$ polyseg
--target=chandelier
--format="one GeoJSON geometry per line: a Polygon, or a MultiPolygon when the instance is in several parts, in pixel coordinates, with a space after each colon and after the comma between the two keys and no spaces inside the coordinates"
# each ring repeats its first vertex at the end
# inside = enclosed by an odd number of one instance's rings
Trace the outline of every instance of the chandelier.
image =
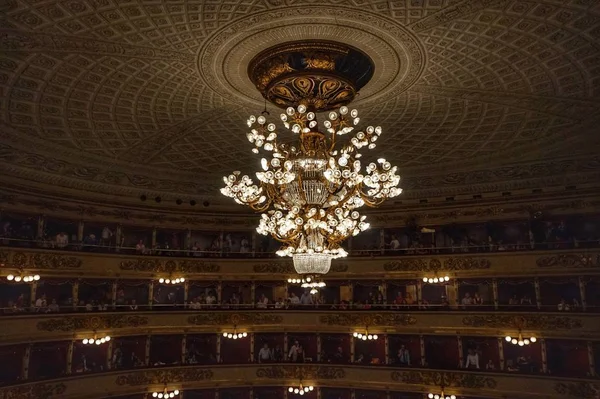
{"type": "Polygon", "coordinates": [[[235,325],[234,328],[233,333],[229,332],[223,332],[222,334],[224,338],[233,339],[235,340],[245,338],[248,336],[247,332],[237,332],[237,329],[235,325]]]}
{"type": "Polygon", "coordinates": [[[300,386],[289,386],[288,388],[288,392],[296,394],[303,395],[314,390],[314,386],[310,385],[311,386],[303,386],[301,381],[299,385],[300,386]]]}
{"type": "Polygon", "coordinates": [[[423,282],[431,284],[444,283],[449,282],[450,278],[449,276],[438,277],[436,274],[433,278],[429,277],[423,277],[423,282]]]}
{"type": "Polygon", "coordinates": [[[442,390],[441,394],[429,393],[428,396],[429,399],[456,399],[456,396],[454,395],[445,395],[443,389],[442,390]]]}
{"type": "Polygon", "coordinates": [[[107,335],[99,339],[95,333],[93,338],[86,338],[81,341],[85,345],[91,345],[93,344],[100,345],[110,341],[111,337],[107,335]]]}
{"type": "Polygon", "coordinates": [[[159,278],[159,280],[158,280],[160,284],[169,284],[174,285],[179,284],[185,282],[185,280],[183,277],[179,278],[174,278],[174,280],[171,276],[168,278],[159,278]]]}
{"type": "Polygon", "coordinates": [[[369,228],[366,217],[358,211],[364,206],[376,207],[389,198],[399,195],[402,191],[398,186],[401,178],[396,174],[397,168],[382,158],[363,167],[360,150],[364,148],[373,149],[382,132],[381,126],[371,126],[353,133],[360,120],[357,110],[346,106],[373,75],[373,63],[367,55],[347,45],[331,42],[304,41],[288,43],[263,51],[252,60],[249,67],[250,78],[265,98],[286,111],[279,116],[284,126],[297,138],[296,144],[288,144],[285,135],[280,141],[278,127],[262,116],[249,116],[247,138],[255,147],[251,150],[256,154],[263,153],[260,164],[263,170],[255,173],[257,181],[237,171],[223,178],[226,186],[220,191],[237,202],[262,213],[257,232],[264,235],[270,235],[283,244],[276,255],[292,257],[295,269],[301,275],[319,276],[329,271],[332,259],[348,255],[341,245],[344,240],[369,228]],[[321,126],[318,121],[323,113],[327,114],[321,126]],[[347,141],[341,138],[350,133],[354,136],[347,141]]]}
{"type": "Polygon", "coordinates": [[[538,339],[534,336],[529,337],[531,338],[523,338],[523,337],[521,332],[518,333],[518,338],[516,338],[509,336],[510,335],[505,336],[505,341],[514,345],[522,346],[527,345],[531,343],[535,343],[538,339]]]}
{"type": "Polygon", "coordinates": [[[179,395],[180,391],[176,389],[172,391],[167,390],[166,386],[162,391],[158,391],[152,392],[152,396],[153,398],[166,399],[173,398],[179,395]]]}
{"type": "Polygon", "coordinates": [[[21,282],[30,283],[28,282],[39,281],[40,279],[40,275],[36,274],[34,275],[24,274],[22,271],[20,274],[16,275],[10,274],[6,276],[7,281],[12,281],[17,283],[21,282]]]}
{"type": "Polygon", "coordinates": [[[367,340],[376,340],[378,339],[378,335],[374,334],[370,334],[368,331],[368,326],[365,330],[365,333],[361,333],[355,332],[353,333],[353,337],[357,339],[366,341],[367,340]]]}

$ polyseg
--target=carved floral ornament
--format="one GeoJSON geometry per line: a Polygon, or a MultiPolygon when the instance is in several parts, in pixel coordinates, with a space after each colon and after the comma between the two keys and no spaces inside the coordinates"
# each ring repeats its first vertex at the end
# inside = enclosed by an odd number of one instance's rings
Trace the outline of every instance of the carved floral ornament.
{"type": "Polygon", "coordinates": [[[416,324],[417,320],[416,318],[409,315],[381,313],[383,314],[349,314],[345,313],[341,314],[324,315],[319,318],[320,323],[332,326],[336,325],[341,326],[407,326],[416,324]]]}
{"type": "Polygon", "coordinates": [[[258,368],[255,375],[259,378],[276,379],[325,379],[329,380],[334,379],[341,379],[345,378],[346,374],[344,369],[339,367],[306,366],[305,366],[272,366],[274,367],[258,368]]]}
{"type": "Polygon", "coordinates": [[[275,315],[267,313],[207,313],[188,317],[188,323],[194,325],[257,325],[280,324],[284,321],[282,315],[275,315]]]}
{"type": "MultiPolygon", "coordinates": [[[[291,261],[287,261],[285,262],[272,262],[274,263],[267,262],[253,265],[253,271],[256,273],[283,274],[296,274],[296,272],[291,261]]],[[[342,273],[347,272],[349,266],[345,263],[339,263],[335,261],[331,264],[330,273],[342,273]]]]}
{"type": "Polygon", "coordinates": [[[462,271],[488,269],[491,267],[491,260],[484,258],[462,257],[447,258],[442,260],[434,258],[433,259],[413,258],[402,259],[385,263],[384,268],[385,271],[403,272],[427,272],[450,271],[462,271]]]}
{"type": "Polygon", "coordinates": [[[104,316],[73,316],[44,320],[37,323],[37,329],[41,331],[60,331],[67,332],[81,330],[87,330],[110,329],[134,327],[144,326],[148,324],[148,317],[131,315],[108,315],[104,316]]]}
{"type": "Polygon", "coordinates": [[[572,253],[564,254],[545,256],[538,258],[536,261],[537,266],[541,268],[600,268],[600,255],[596,253],[582,253],[578,254],[572,253]]]}
{"type": "Polygon", "coordinates": [[[198,260],[187,260],[179,261],[167,260],[167,261],[155,259],[137,258],[138,259],[125,260],[120,263],[120,270],[160,273],[171,273],[175,272],[190,273],[214,273],[219,272],[220,266],[215,263],[198,260]]]}
{"type": "Polygon", "coordinates": [[[504,328],[524,329],[547,330],[566,330],[579,329],[583,327],[583,323],[581,319],[565,316],[536,315],[518,316],[496,315],[492,315],[482,316],[467,316],[462,319],[463,325],[473,327],[504,328]]]}
{"type": "Polygon", "coordinates": [[[43,399],[58,398],[66,392],[67,386],[63,383],[58,383],[54,384],[48,383],[38,383],[36,384],[30,384],[19,386],[0,388],[0,399],[43,399]]]}
{"type": "Polygon", "coordinates": [[[166,382],[173,383],[196,381],[212,380],[214,374],[212,370],[203,368],[189,368],[162,370],[155,370],[135,372],[118,376],[115,383],[120,386],[128,385],[129,386],[134,386],[156,384],[162,384],[166,382]]]}
{"type": "Polygon", "coordinates": [[[498,385],[495,379],[485,375],[470,373],[450,372],[428,371],[396,371],[391,373],[392,380],[413,385],[422,385],[481,389],[493,389],[498,385]]]}
{"type": "Polygon", "coordinates": [[[20,268],[51,269],[59,270],[74,269],[79,269],[83,263],[82,259],[76,256],[73,256],[56,253],[36,252],[28,253],[17,251],[19,252],[4,252],[0,255],[0,259],[13,267],[20,268]]]}
{"type": "Polygon", "coordinates": [[[597,386],[588,382],[584,382],[562,383],[555,383],[555,391],[560,394],[564,396],[576,398],[581,399],[596,399],[600,391],[600,387],[597,386]]]}

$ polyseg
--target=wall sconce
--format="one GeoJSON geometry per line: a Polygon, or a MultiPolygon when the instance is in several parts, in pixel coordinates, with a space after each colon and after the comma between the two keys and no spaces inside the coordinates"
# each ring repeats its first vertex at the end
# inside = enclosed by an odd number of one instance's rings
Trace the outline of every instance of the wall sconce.
{"type": "Polygon", "coordinates": [[[531,338],[523,338],[523,337],[520,331],[519,330],[518,337],[518,338],[511,337],[510,335],[505,336],[506,343],[507,342],[514,344],[512,345],[517,345],[521,346],[528,345],[531,343],[535,343],[538,339],[534,336],[529,337],[531,338]]]}
{"type": "Polygon", "coordinates": [[[314,386],[310,385],[311,386],[303,386],[301,380],[300,383],[298,387],[290,386],[288,388],[288,392],[300,395],[303,395],[309,392],[314,390],[314,386]]]}
{"type": "Polygon", "coordinates": [[[180,391],[176,389],[173,391],[168,391],[166,387],[165,387],[163,391],[159,392],[156,391],[152,393],[152,397],[155,398],[162,399],[169,398],[173,398],[178,395],[179,395],[180,391]]]}
{"type": "Polygon", "coordinates": [[[446,275],[446,276],[441,277],[437,277],[437,275],[432,278],[425,277],[423,278],[423,282],[431,284],[442,283],[448,282],[450,279],[450,277],[446,275]]]}
{"type": "Polygon", "coordinates": [[[6,278],[8,281],[12,281],[16,283],[23,282],[27,283],[40,280],[40,275],[36,274],[35,275],[31,275],[21,272],[17,275],[11,274],[7,275],[6,278]]]}
{"type": "Polygon", "coordinates": [[[105,343],[111,340],[111,337],[107,335],[102,338],[98,338],[96,333],[94,333],[94,337],[92,338],[86,338],[81,341],[85,345],[89,345],[93,344],[100,345],[105,343]]]}
{"type": "Polygon", "coordinates": [[[172,279],[170,275],[169,278],[159,278],[159,283],[163,284],[171,284],[173,285],[185,282],[185,280],[183,277],[179,278],[172,279]]]}
{"type": "Polygon", "coordinates": [[[364,334],[355,332],[353,333],[353,337],[364,341],[369,340],[373,340],[373,341],[378,339],[378,335],[374,334],[370,334],[368,331],[368,327],[367,327],[364,334]]]}
{"type": "Polygon", "coordinates": [[[235,339],[241,339],[247,337],[247,332],[238,333],[236,329],[236,326],[234,326],[234,331],[233,333],[223,332],[223,337],[225,338],[237,340],[235,339]]]}

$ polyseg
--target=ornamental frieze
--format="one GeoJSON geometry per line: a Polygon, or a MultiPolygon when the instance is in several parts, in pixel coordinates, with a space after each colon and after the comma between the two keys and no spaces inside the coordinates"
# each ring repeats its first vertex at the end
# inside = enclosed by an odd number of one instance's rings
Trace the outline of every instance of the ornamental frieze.
{"type": "Polygon", "coordinates": [[[392,380],[408,384],[419,385],[424,385],[450,387],[471,388],[480,389],[485,388],[492,389],[496,387],[497,383],[495,379],[487,376],[471,373],[450,372],[428,371],[397,371],[391,373],[392,380]]]}
{"type": "Polygon", "coordinates": [[[416,272],[458,271],[462,271],[488,269],[491,267],[491,263],[490,259],[467,257],[446,258],[443,263],[438,259],[408,258],[385,263],[384,268],[385,271],[416,272]]]}
{"type": "Polygon", "coordinates": [[[66,390],[67,386],[63,383],[53,384],[39,383],[37,384],[31,384],[23,386],[17,386],[4,388],[0,388],[0,399],[43,399],[60,398],[66,390]]]}
{"type": "Polygon", "coordinates": [[[80,258],[73,256],[69,256],[60,254],[48,253],[35,253],[31,259],[32,267],[40,269],[76,269],[81,267],[83,262],[80,258]]]}
{"type": "Polygon", "coordinates": [[[17,252],[13,254],[12,259],[12,265],[13,267],[24,268],[28,266],[28,258],[26,254],[22,252],[17,252]]]}
{"type": "Polygon", "coordinates": [[[255,375],[259,378],[278,379],[341,379],[345,378],[345,372],[343,368],[337,367],[307,366],[272,366],[274,367],[258,368],[255,375]]]}
{"type": "Polygon", "coordinates": [[[366,326],[391,326],[404,325],[402,326],[413,325],[416,323],[417,319],[409,315],[395,314],[389,314],[336,314],[319,316],[320,323],[332,326],[334,325],[343,326],[353,326],[357,325],[366,326]]]}
{"type": "Polygon", "coordinates": [[[149,258],[139,258],[120,262],[120,270],[126,270],[146,272],[161,273],[183,272],[186,273],[214,273],[220,271],[220,266],[212,262],[208,262],[200,260],[189,260],[177,261],[171,260],[165,261],[149,258]]]}
{"type": "Polygon", "coordinates": [[[566,396],[583,399],[595,399],[600,392],[600,388],[595,387],[593,384],[586,382],[578,382],[576,383],[556,383],[555,387],[555,391],[560,394],[566,396]]]}
{"type": "Polygon", "coordinates": [[[568,268],[585,268],[600,267],[600,256],[596,254],[558,254],[560,255],[545,256],[538,258],[536,261],[537,266],[541,268],[557,267],[568,268]]]}
{"type": "Polygon", "coordinates": [[[160,370],[142,371],[118,376],[115,383],[120,386],[126,385],[133,386],[153,384],[162,384],[166,381],[173,383],[196,381],[212,380],[214,374],[212,370],[194,367],[180,369],[160,370]]]}
{"type": "MultiPolygon", "coordinates": [[[[291,261],[287,262],[273,262],[271,263],[267,262],[253,265],[253,271],[256,273],[283,274],[296,274],[296,272],[291,261]]],[[[334,273],[340,273],[347,272],[349,266],[345,263],[338,263],[334,261],[331,266],[330,271],[334,273]]]]}
{"type": "Polygon", "coordinates": [[[256,325],[275,324],[279,324],[283,322],[283,317],[280,315],[276,315],[265,313],[207,313],[188,317],[188,323],[195,325],[238,325],[243,324],[256,325]]]}
{"type": "Polygon", "coordinates": [[[462,319],[463,325],[473,327],[505,328],[507,327],[519,329],[526,328],[530,329],[551,330],[565,330],[578,329],[583,327],[582,320],[566,316],[538,315],[517,316],[505,315],[490,315],[482,316],[467,316],[462,319]]]}
{"type": "Polygon", "coordinates": [[[8,252],[0,251],[0,263],[5,264],[8,260],[9,254],[8,252]]]}
{"type": "Polygon", "coordinates": [[[148,318],[144,316],[126,315],[108,315],[104,316],[73,316],[44,320],[37,323],[37,329],[41,331],[64,331],[64,332],[80,330],[89,330],[123,328],[144,326],[148,324],[148,318]]]}

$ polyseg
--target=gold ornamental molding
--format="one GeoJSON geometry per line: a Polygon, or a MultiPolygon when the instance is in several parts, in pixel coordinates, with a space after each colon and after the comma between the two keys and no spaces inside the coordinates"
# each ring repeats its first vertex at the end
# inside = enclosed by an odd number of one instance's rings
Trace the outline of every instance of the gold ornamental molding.
{"type": "Polygon", "coordinates": [[[209,313],[191,316],[187,319],[189,324],[196,325],[250,325],[281,324],[283,321],[283,316],[266,313],[209,313]]]}
{"type": "Polygon", "coordinates": [[[443,260],[443,262],[438,259],[429,259],[413,258],[401,259],[394,261],[388,262],[383,265],[385,271],[416,272],[458,271],[490,269],[491,265],[491,261],[486,258],[462,257],[451,257],[443,260]]]}
{"type": "Polygon", "coordinates": [[[416,324],[418,320],[414,317],[409,315],[380,313],[381,314],[355,314],[335,313],[337,314],[324,315],[319,318],[320,323],[332,326],[407,326],[416,324]]]}
{"type": "Polygon", "coordinates": [[[555,267],[570,268],[591,268],[595,267],[600,268],[600,255],[588,253],[570,253],[566,254],[561,254],[541,257],[537,259],[536,263],[538,267],[543,268],[555,267]]]}
{"type": "Polygon", "coordinates": [[[343,368],[339,367],[305,366],[271,366],[273,367],[260,368],[256,370],[256,378],[277,379],[322,379],[327,380],[342,379],[346,377],[346,373],[343,368]]]}
{"type": "Polygon", "coordinates": [[[565,316],[543,315],[536,315],[516,316],[489,314],[491,315],[467,316],[462,319],[463,325],[471,327],[504,328],[515,328],[519,329],[524,328],[538,330],[570,330],[583,328],[583,321],[578,318],[565,316]]]}
{"type": "Polygon", "coordinates": [[[2,252],[0,259],[4,262],[9,262],[11,267],[24,268],[66,270],[79,269],[83,265],[83,261],[81,257],[69,255],[58,252],[33,252],[31,253],[19,251],[13,252],[2,252]]]}
{"type": "Polygon", "coordinates": [[[219,272],[220,266],[216,263],[197,260],[182,260],[178,261],[170,260],[165,260],[142,258],[121,261],[119,267],[121,270],[159,273],[170,273],[174,272],[191,273],[214,273],[219,272]]]}
{"type": "Polygon", "coordinates": [[[424,385],[450,387],[478,389],[495,389],[498,385],[496,380],[488,375],[472,373],[451,372],[429,371],[395,371],[391,373],[391,380],[413,385],[424,385]]]}
{"type": "MultiPolygon", "coordinates": [[[[280,261],[274,261],[272,262],[265,262],[253,265],[252,269],[256,273],[283,274],[296,274],[296,272],[291,261],[282,262],[280,261]]],[[[343,273],[348,271],[348,264],[344,263],[340,263],[333,261],[330,270],[331,273],[343,273]]]]}
{"type": "Polygon", "coordinates": [[[568,383],[560,382],[555,384],[555,391],[561,395],[581,399],[596,399],[600,392],[600,388],[596,387],[595,385],[588,382],[570,382],[568,383]]]}
{"type": "Polygon", "coordinates": [[[41,399],[58,398],[66,391],[67,387],[64,383],[58,383],[54,384],[50,383],[39,383],[23,386],[16,386],[0,389],[0,399],[41,399]]]}
{"type": "Polygon", "coordinates": [[[152,370],[135,372],[118,376],[116,379],[116,384],[120,386],[135,386],[155,384],[162,384],[166,382],[171,383],[179,383],[193,381],[213,380],[214,373],[211,369],[195,367],[190,367],[188,368],[162,370],[152,370]]]}
{"type": "Polygon", "coordinates": [[[61,331],[65,332],[83,330],[113,329],[126,328],[132,328],[148,325],[148,317],[136,315],[105,315],[101,316],[67,316],[60,318],[53,318],[49,320],[39,321],[36,328],[41,331],[61,331]]]}

